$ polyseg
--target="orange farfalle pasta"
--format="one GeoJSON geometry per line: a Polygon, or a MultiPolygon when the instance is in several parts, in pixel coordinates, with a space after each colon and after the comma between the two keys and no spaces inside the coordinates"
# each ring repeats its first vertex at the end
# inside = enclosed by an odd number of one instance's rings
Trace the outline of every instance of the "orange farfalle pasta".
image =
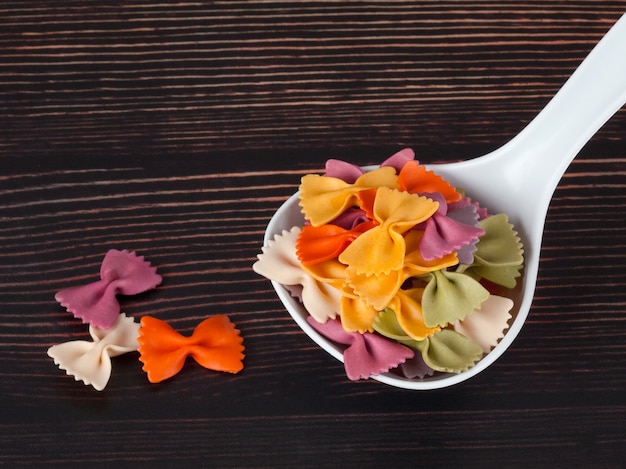
{"type": "Polygon", "coordinates": [[[191,356],[202,366],[211,370],[236,373],[243,369],[244,348],[242,336],[226,315],[217,315],[202,321],[195,329],[190,337],[182,336],[164,321],[148,316],[141,317],[138,341],[139,345],[140,361],[144,364],[142,368],[148,375],[148,380],[152,383],[160,382],[173,376],[181,370],[187,357],[191,356]]]}
{"type": "Polygon", "coordinates": [[[375,219],[374,208],[374,203],[376,199],[377,189],[368,189],[366,190],[360,191],[357,195],[359,202],[359,208],[364,212],[366,217],[373,220],[375,219]]]}
{"type": "Polygon", "coordinates": [[[331,222],[350,207],[358,204],[357,194],[363,190],[381,187],[397,188],[398,182],[398,177],[393,167],[382,167],[373,171],[365,173],[352,184],[337,178],[310,174],[302,177],[300,188],[300,205],[305,218],[314,226],[319,226],[331,222]]]}
{"type": "Polygon", "coordinates": [[[430,193],[438,193],[442,194],[447,203],[457,202],[462,199],[462,194],[458,192],[454,187],[440,176],[431,171],[427,170],[425,166],[420,165],[415,161],[409,161],[403,167],[398,176],[399,189],[411,193],[427,194],[430,193]]]}
{"type": "Polygon", "coordinates": [[[349,244],[361,234],[374,226],[375,222],[364,222],[349,230],[336,225],[329,224],[316,227],[309,225],[302,227],[302,231],[298,238],[296,245],[296,251],[298,258],[303,265],[312,265],[332,259],[337,258],[349,244]]]}
{"type": "Polygon", "coordinates": [[[404,233],[418,224],[426,220],[437,211],[439,204],[428,198],[392,189],[381,187],[377,191],[373,209],[374,216],[379,225],[367,231],[360,236],[345,249],[339,257],[341,262],[355,269],[358,274],[372,275],[379,273],[384,273],[401,268],[404,262],[405,248],[404,233]]]}

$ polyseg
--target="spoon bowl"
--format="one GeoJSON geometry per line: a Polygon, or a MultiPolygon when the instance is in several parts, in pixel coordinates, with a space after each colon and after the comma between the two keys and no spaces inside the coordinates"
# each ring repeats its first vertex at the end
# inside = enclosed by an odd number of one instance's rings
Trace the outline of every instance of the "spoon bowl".
{"type": "MultiPolygon", "coordinates": [[[[547,105],[528,126],[507,144],[487,155],[464,162],[427,166],[493,213],[506,213],[518,232],[524,245],[525,263],[521,278],[511,297],[515,304],[510,325],[501,341],[471,369],[457,374],[439,374],[422,379],[408,379],[389,373],[371,377],[381,382],[401,388],[420,390],[435,389],[454,385],[480,373],[504,353],[518,335],[529,313],[535,289],[539,265],[539,257],[546,215],[553,193],[568,166],[586,143],[626,102],[626,14],[619,19],[547,105]]],[[[306,322],[308,312],[281,284],[271,281],[277,294],[295,321],[312,340],[338,360],[343,361],[342,349],[323,337],[306,322]]],[[[305,223],[298,204],[300,194],[296,193],[279,208],[268,224],[264,241],[266,245],[275,235],[305,223]]]]}

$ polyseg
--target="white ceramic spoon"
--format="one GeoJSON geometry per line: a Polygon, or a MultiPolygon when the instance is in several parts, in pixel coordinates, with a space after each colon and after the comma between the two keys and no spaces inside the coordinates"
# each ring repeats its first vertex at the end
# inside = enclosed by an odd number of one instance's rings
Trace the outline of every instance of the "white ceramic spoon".
{"type": "MultiPolygon", "coordinates": [[[[494,349],[470,369],[459,374],[441,374],[425,379],[407,379],[388,374],[372,377],[384,383],[407,389],[436,389],[459,383],[479,373],[495,361],[509,347],[520,331],[530,309],[537,278],[541,244],[547,210],[555,189],[568,166],[581,149],[606,121],[626,103],[626,13],[603,38],[550,102],[526,128],[508,143],[492,153],[465,162],[428,166],[434,171],[458,187],[493,213],[506,212],[523,240],[525,252],[525,266],[516,296],[512,322],[504,337],[494,349]]],[[[343,361],[342,351],[311,328],[306,322],[307,312],[280,284],[273,282],[278,295],[298,325],[319,345],[338,360],[343,361]]],[[[265,237],[265,243],[281,232],[304,224],[298,203],[299,197],[295,194],[281,206],[269,223],[265,237]]]]}

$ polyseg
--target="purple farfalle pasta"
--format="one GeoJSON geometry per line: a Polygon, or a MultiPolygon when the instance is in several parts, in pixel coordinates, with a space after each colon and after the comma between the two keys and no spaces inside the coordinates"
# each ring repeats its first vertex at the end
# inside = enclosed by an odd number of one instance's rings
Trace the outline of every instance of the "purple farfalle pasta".
{"type": "Polygon", "coordinates": [[[380,166],[382,167],[389,166],[393,167],[398,174],[406,163],[415,159],[415,154],[413,150],[409,148],[405,148],[392,155],[392,156],[383,161],[380,166]]]}
{"type": "Polygon", "coordinates": [[[426,364],[421,354],[417,353],[413,358],[405,360],[407,361],[399,365],[397,370],[400,375],[406,378],[411,379],[417,378],[422,379],[428,376],[434,375],[435,371],[426,364]]]}
{"type": "Polygon", "coordinates": [[[151,289],[160,284],[162,280],[161,276],[156,273],[156,268],[152,267],[144,258],[126,250],[119,251],[111,248],[106,254],[103,260],[100,271],[100,280],[86,285],[68,288],[60,291],[55,295],[55,299],[64,307],[76,317],[80,318],[83,322],[102,329],[108,329],[113,326],[120,312],[120,305],[115,295],[135,295],[151,289]]]}
{"type": "Polygon", "coordinates": [[[340,179],[352,185],[360,176],[364,174],[364,171],[359,167],[341,160],[329,159],[326,163],[325,167],[326,171],[326,176],[340,179]]]}
{"type": "Polygon", "coordinates": [[[423,236],[420,245],[420,250],[425,260],[432,260],[443,256],[470,244],[477,241],[485,232],[480,228],[462,223],[449,216],[440,213],[436,213],[426,222],[423,236]]]}
{"type": "Polygon", "coordinates": [[[314,329],[327,338],[339,344],[348,346],[343,352],[345,372],[350,380],[357,380],[386,372],[411,358],[415,355],[412,349],[372,333],[351,333],[344,330],[339,320],[329,320],[325,323],[320,323],[308,316],[307,321],[314,329]]]}
{"type": "Polygon", "coordinates": [[[350,230],[354,228],[358,225],[365,222],[369,221],[364,211],[355,207],[351,207],[346,210],[338,217],[333,220],[331,224],[339,226],[347,230],[350,230]]]}

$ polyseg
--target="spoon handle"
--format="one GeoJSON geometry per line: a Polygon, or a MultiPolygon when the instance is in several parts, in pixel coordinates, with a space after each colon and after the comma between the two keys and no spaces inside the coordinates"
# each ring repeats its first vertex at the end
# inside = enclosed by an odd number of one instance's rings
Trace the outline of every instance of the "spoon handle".
{"type": "Polygon", "coordinates": [[[559,181],[572,160],[597,131],[626,103],[626,14],[624,14],[601,40],[548,104],[522,132],[501,149],[501,170],[522,183],[517,189],[528,195],[529,189],[536,192],[539,200],[551,197],[559,181]],[[524,187],[525,182],[531,183],[532,187],[524,187]],[[522,176],[533,174],[532,178],[522,176]]]}
{"type": "Polygon", "coordinates": [[[487,155],[462,162],[440,165],[436,168],[439,174],[461,187],[477,201],[489,207],[493,213],[501,212],[508,213],[524,237],[526,246],[540,247],[545,217],[554,191],[565,171],[575,156],[604,123],[626,103],[626,13],[612,27],[548,104],[527,127],[508,143],[487,155]]]}

